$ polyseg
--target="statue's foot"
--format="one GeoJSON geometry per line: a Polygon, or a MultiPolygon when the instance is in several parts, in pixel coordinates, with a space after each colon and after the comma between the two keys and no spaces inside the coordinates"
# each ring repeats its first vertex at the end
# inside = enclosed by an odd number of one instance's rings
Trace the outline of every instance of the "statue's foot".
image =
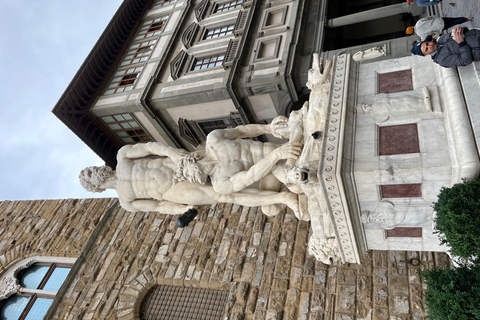
{"type": "Polygon", "coordinates": [[[274,216],[278,214],[284,210],[285,209],[285,205],[277,204],[273,205],[263,206],[261,208],[263,213],[268,216],[274,216]]]}

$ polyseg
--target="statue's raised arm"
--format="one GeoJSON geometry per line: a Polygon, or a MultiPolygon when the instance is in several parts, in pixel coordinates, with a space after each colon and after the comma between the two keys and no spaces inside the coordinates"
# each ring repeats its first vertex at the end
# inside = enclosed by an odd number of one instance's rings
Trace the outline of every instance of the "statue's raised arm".
{"type": "Polygon", "coordinates": [[[153,155],[170,158],[174,163],[178,163],[184,156],[188,154],[187,150],[170,147],[158,142],[149,142],[147,143],[143,143],[123,146],[119,151],[117,155],[117,161],[119,162],[125,159],[137,159],[144,158],[148,156],[153,155]]]}

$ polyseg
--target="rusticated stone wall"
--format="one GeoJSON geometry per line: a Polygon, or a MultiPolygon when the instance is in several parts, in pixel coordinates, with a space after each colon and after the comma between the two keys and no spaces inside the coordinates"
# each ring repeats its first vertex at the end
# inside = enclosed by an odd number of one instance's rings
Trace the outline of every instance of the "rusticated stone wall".
{"type": "Polygon", "coordinates": [[[150,289],[160,284],[229,290],[224,319],[303,319],[307,320],[392,319],[398,320],[425,319],[425,312],[422,300],[423,288],[417,274],[418,269],[449,265],[449,260],[445,254],[422,252],[402,252],[372,251],[364,257],[361,265],[351,264],[328,266],[316,261],[306,250],[310,227],[308,222],[299,221],[288,211],[275,217],[267,217],[260,213],[260,209],[226,205],[202,208],[197,219],[188,227],[179,230],[175,224],[175,217],[154,213],[129,213],[115,205],[112,211],[107,210],[113,199],[90,199],[86,200],[69,200],[0,202],[0,219],[8,223],[0,234],[0,257],[2,267],[19,259],[35,255],[70,256],[79,257],[75,275],[58,296],[51,319],[138,319],[141,303],[150,289]],[[418,258],[421,262],[420,266],[412,267],[403,260],[418,258]],[[31,215],[39,215],[34,218],[25,218],[31,215]]]}

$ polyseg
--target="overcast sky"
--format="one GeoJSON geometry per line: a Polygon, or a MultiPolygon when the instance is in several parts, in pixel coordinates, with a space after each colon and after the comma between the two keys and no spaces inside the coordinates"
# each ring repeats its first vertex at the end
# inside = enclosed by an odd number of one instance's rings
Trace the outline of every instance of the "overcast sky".
{"type": "Polygon", "coordinates": [[[0,0],[0,101],[1,115],[0,119],[1,147],[0,157],[1,165],[0,200],[83,198],[97,196],[115,196],[114,192],[99,194],[88,193],[79,185],[78,176],[80,170],[89,165],[104,165],[103,161],[50,112],[86,57],[121,3],[121,0],[0,0]]]}

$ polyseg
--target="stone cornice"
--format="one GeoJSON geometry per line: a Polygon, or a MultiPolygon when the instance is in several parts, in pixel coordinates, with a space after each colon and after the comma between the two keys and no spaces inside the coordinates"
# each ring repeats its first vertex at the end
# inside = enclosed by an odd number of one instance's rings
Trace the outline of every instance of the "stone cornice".
{"type": "Polygon", "coordinates": [[[58,118],[109,165],[114,167],[116,163],[116,156],[119,146],[104,133],[89,115],[89,111],[96,97],[102,88],[104,81],[111,69],[115,67],[117,60],[137,23],[148,9],[153,0],[125,0],[121,5],[78,71],[52,111],[58,118]]]}

